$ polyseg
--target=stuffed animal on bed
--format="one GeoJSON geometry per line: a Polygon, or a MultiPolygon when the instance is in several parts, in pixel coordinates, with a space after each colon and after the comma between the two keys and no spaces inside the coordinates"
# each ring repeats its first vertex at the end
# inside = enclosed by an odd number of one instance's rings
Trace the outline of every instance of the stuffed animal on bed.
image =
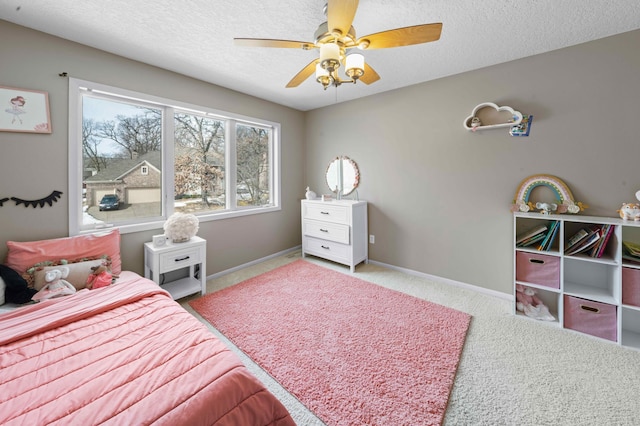
{"type": "Polygon", "coordinates": [[[35,301],[40,301],[62,296],[74,294],[76,291],[75,287],[65,279],[69,274],[69,268],[65,266],[61,266],[61,267],[47,271],[44,278],[46,283],[31,299],[35,301]]]}
{"type": "Polygon", "coordinates": [[[115,277],[109,271],[106,265],[102,265],[96,266],[91,268],[92,272],[93,273],[88,276],[86,284],[86,288],[91,289],[96,289],[108,286],[112,283],[115,277]]]}

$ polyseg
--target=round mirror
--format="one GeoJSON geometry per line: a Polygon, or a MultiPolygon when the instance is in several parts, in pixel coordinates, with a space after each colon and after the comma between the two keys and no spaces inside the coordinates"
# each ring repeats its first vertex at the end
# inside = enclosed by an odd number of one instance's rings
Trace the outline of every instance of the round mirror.
{"type": "Polygon", "coordinates": [[[331,191],[337,193],[338,197],[350,194],[354,189],[358,187],[360,177],[358,168],[355,162],[346,156],[334,158],[328,165],[326,173],[326,181],[331,191]]]}

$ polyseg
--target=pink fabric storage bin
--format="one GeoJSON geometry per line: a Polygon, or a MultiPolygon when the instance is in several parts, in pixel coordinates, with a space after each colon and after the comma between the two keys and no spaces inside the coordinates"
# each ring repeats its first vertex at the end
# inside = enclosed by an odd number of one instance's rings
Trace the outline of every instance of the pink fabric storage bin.
{"type": "Polygon", "coordinates": [[[623,267],[622,270],[622,300],[623,304],[631,305],[640,307],[640,269],[635,269],[623,267]]]}
{"type": "Polygon", "coordinates": [[[516,254],[516,281],[520,281],[558,289],[560,286],[560,257],[517,251],[516,254]]]}
{"type": "Polygon", "coordinates": [[[617,313],[616,306],[566,295],[564,297],[564,327],[570,329],[578,331],[615,342],[617,341],[617,313]]]}

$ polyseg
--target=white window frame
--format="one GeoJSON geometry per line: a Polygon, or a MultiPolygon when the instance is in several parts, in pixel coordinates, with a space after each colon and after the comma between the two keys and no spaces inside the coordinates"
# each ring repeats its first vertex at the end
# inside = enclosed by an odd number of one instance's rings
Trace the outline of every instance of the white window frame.
{"type": "Polygon", "coordinates": [[[225,135],[225,165],[226,205],[224,210],[219,210],[197,215],[200,222],[225,219],[241,216],[266,213],[281,210],[281,129],[279,123],[245,116],[187,103],[74,78],[69,78],[69,85],[69,199],[69,235],[89,233],[106,228],[118,228],[122,234],[162,228],[164,222],[174,211],[174,120],[165,118],[173,115],[176,110],[223,120],[227,123],[225,135]],[[162,216],[153,217],[143,222],[115,224],[101,224],[94,226],[82,226],[82,168],[83,164],[82,149],[82,93],[90,91],[105,97],[112,96],[117,99],[148,104],[163,110],[162,171],[162,216]],[[236,206],[236,155],[235,151],[236,123],[270,129],[270,185],[271,204],[263,206],[236,206]]]}

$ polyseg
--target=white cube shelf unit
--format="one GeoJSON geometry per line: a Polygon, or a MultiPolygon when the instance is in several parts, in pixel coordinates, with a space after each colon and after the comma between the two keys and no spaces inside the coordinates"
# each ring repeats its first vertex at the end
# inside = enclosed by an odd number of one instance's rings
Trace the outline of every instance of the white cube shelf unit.
{"type": "MultiPolygon", "coordinates": [[[[604,338],[624,346],[640,349],[640,263],[623,257],[623,240],[640,245],[640,223],[616,218],[575,215],[566,215],[516,212],[514,216],[514,231],[513,238],[514,258],[513,267],[514,287],[519,284],[534,289],[539,297],[556,319],[554,323],[560,327],[576,330],[599,337],[598,329],[606,327],[609,337],[604,338]],[[614,224],[614,230],[604,249],[601,257],[591,257],[588,252],[570,255],[564,252],[567,242],[579,229],[614,224]],[[529,247],[516,247],[516,236],[541,225],[549,226],[555,221],[559,221],[559,231],[549,251],[539,251],[537,243],[529,247]],[[539,263],[533,267],[542,268],[542,272],[558,273],[555,282],[542,278],[546,273],[529,273],[523,265],[523,259],[539,263]],[[583,324],[577,323],[575,311],[569,312],[583,301],[586,318],[583,324]],[[607,315],[603,308],[601,317],[597,306],[606,307],[607,315]],[[543,268],[554,268],[545,272],[543,268]]],[[[516,315],[524,315],[518,311],[514,302],[513,310],[516,315]]]]}

